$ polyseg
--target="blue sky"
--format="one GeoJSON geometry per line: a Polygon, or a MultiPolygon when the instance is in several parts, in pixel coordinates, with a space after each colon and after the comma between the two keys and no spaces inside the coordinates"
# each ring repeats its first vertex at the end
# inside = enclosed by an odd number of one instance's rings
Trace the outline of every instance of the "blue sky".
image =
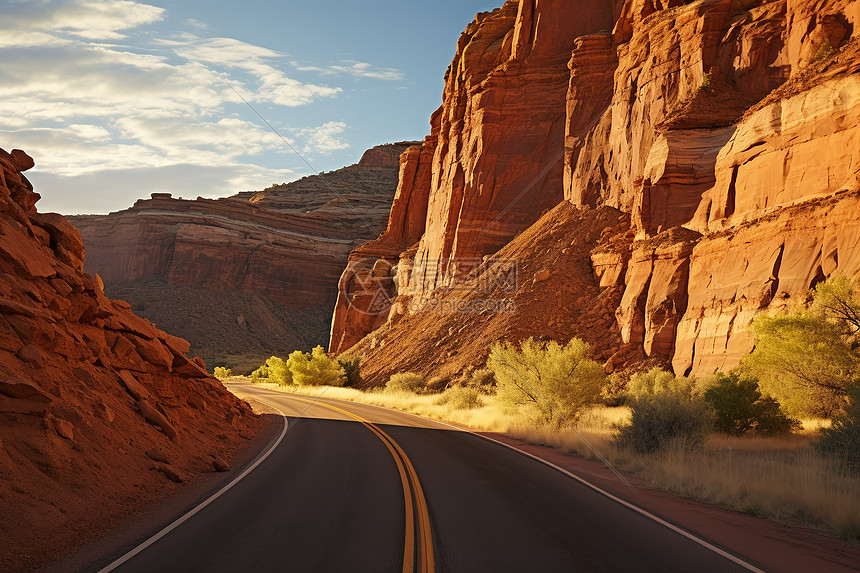
{"type": "Polygon", "coordinates": [[[22,148],[36,159],[36,167],[27,174],[42,197],[38,209],[69,214],[110,212],[128,207],[136,200],[158,190],[187,198],[224,196],[296,179],[312,172],[279,137],[270,131],[242,100],[247,100],[318,171],[328,171],[356,162],[365,149],[381,143],[422,138],[429,130],[429,116],[440,105],[444,73],[453,56],[458,36],[476,13],[500,7],[502,0],[388,0],[342,1],[182,0],[0,0],[0,148],[22,148]]]}

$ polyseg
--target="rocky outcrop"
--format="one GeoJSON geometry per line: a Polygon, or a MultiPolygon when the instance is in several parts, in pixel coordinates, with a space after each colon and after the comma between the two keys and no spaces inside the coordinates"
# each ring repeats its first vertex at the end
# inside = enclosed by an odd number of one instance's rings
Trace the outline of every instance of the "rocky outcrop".
{"type": "MultiPolygon", "coordinates": [[[[810,286],[834,272],[860,275],[855,225],[850,216],[860,182],[860,59],[857,35],[860,7],[850,0],[655,0],[626,0],[613,3],[519,0],[478,18],[465,30],[446,78],[443,105],[431,121],[431,134],[421,147],[404,156],[402,196],[416,199],[392,210],[386,235],[355,251],[343,276],[332,329],[332,349],[346,350],[371,331],[382,346],[390,329],[417,324],[410,300],[447,297],[485,270],[484,262],[562,197],[578,207],[611,207],[629,215],[631,224],[621,237],[603,233],[590,256],[592,277],[607,292],[623,289],[614,312],[616,323],[597,344],[599,353],[618,338],[623,352],[606,363],[611,370],[626,360],[650,359],[672,365],[677,373],[698,373],[734,366],[752,345],[746,327],[757,313],[804,303],[810,286]],[[390,299],[384,309],[369,318],[366,300],[390,299]],[[430,175],[416,177],[433,149],[430,175]],[[375,265],[384,259],[388,273],[375,265]]],[[[565,336],[586,336],[584,331],[570,330],[565,336]]]]}
{"type": "Polygon", "coordinates": [[[100,531],[104,524],[144,501],[153,500],[170,491],[144,452],[156,446],[170,453],[174,470],[190,477],[205,472],[213,454],[229,458],[260,425],[247,404],[235,397],[187,356],[188,342],[165,333],[131,312],[128,304],[105,297],[100,280],[84,273],[84,249],[78,231],[60,215],[38,213],[34,205],[39,198],[22,172],[34,164],[20,149],[10,153],[0,150],[0,366],[0,514],[0,552],[3,569],[16,570],[33,566],[50,556],[47,547],[59,552],[100,531]]]}
{"type": "Polygon", "coordinates": [[[130,209],[104,216],[69,217],[80,230],[87,252],[85,271],[100,276],[110,294],[130,301],[135,311],[188,337],[194,350],[211,362],[244,370],[274,354],[286,354],[296,349],[325,343],[328,336],[330,312],[337,296],[337,282],[351,251],[383,229],[398,179],[398,159],[410,143],[380,145],[366,152],[358,164],[253,193],[241,193],[231,198],[183,200],[159,193],[138,202],[130,209]],[[176,321],[177,310],[183,310],[183,320],[176,321]],[[214,326],[220,334],[211,334],[214,326]]]}

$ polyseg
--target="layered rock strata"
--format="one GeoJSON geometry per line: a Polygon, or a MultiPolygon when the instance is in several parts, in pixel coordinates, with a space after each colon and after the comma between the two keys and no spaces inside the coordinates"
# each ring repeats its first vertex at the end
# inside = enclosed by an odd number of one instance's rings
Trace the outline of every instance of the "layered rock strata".
{"type": "Polygon", "coordinates": [[[229,459],[261,425],[248,407],[207,374],[200,362],[187,358],[188,342],[165,333],[131,312],[128,304],[105,297],[100,279],[84,273],[84,248],[77,230],[61,215],[38,213],[35,206],[39,196],[22,173],[34,163],[23,151],[0,152],[0,373],[0,552],[2,569],[16,570],[34,566],[104,529],[114,519],[146,501],[156,499],[171,491],[172,484],[212,470],[215,457],[229,459]],[[160,462],[145,453],[155,448],[162,452],[160,462]]]}
{"type": "MultiPolygon", "coordinates": [[[[757,313],[804,304],[809,288],[834,272],[860,276],[855,192],[860,188],[860,62],[857,39],[860,7],[849,0],[658,0],[628,0],[613,3],[519,0],[478,18],[465,30],[446,78],[442,108],[433,115],[430,137],[401,158],[401,181],[386,233],[353,253],[342,279],[332,327],[332,349],[345,350],[377,328],[376,338],[396,323],[412,320],[406,300],[445,296],[482,269],[481,263],[563,197],[576,206],[611,207],[629,215],[631,226],[617,241],[605,236],[590,257],[594,279],[603,289],[623,288],[604,346],[617,335],[630,354],[671,364],[677,373],[701,373],[734,366],[752,345],[747,327],[757,313]],[[383,313],[367,313],[367,301],[386,298],[392,301],[383,313]]],[[[586,335],[574,329],[565,335],[586,335]]],[[[535,335],[546,329],[538,322],[535,335]]]]}
{"type": "Polygon", "coordinates": [[[242,193],[226,199],[181,200],[157,192],[129,209],[104,216],[69,217],[80,230],[87,252],[86,271],[101,276],[109,293],[129,301],[136,311],[166,327],[177,328],[177,310],[183,315],[178,327],[197,353],[212,361],[244,371],[269,356],[326,343],[328,337],[330,312],[337,295],[337,281],[351,251],[383,230],[397,182],[399,156],[411,143],[379,145],[365,152],[358,164],[256,192],[242,193]]]}

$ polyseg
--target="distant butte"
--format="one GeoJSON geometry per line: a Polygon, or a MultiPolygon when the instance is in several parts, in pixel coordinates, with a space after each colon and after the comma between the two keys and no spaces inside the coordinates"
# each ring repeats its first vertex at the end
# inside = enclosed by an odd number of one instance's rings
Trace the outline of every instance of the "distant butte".
{"type": "Polygon", "coordinates": [[[398,157],[412,142],[379,145],[365,152],[358,164],[254,192],[244,192],[225,199],[180,200],[161,192],[136,202],[132,208],[105,216],[77,216],[68,218],[80,229],[87,253],[85,271],[100,274],[109,293],[130,302],[135,310],[161,326],[190,340],[193,349],[212,365],[223,364],[242,370],[258,366],[267,356],[327,343],[332,306],[337,296],[337,281],[351,250],[379,233],[385,224],[398,178],[398,157]]]}

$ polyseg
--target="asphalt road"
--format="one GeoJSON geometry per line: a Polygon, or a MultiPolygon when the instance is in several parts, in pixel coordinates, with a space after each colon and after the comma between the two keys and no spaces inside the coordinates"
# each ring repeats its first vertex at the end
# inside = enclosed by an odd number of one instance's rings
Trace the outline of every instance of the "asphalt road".
{"type": "Polygon", "coordinates": [[[227,492],[152,545],[115,569],[121,573],[144,572],[347,571],[351,572],[446,571],[464,572],[643,571],[725,572],[747,570],[724,557],[598,493],[554,469],[503,446],[441,424],[381,408],[323,398],[311,406],[310,399],[243,384],[233,386],[238,393],[258,397],[289,415],[289,428],[280,444],[265,461],[227,492]]]}

